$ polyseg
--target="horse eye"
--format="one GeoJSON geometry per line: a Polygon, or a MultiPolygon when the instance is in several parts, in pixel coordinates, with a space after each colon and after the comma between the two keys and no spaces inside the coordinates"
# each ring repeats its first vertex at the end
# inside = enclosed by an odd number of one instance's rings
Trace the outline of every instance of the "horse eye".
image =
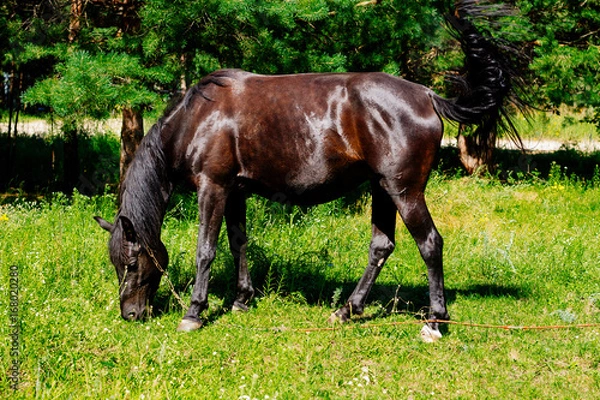
{"type": "Polygon", "coordinates": [[[128,272],[132,272],[137,270],[138,269],[138,265],[137,260],[132,262],[131,262],[126,265],[126,269],[128,272]]]}

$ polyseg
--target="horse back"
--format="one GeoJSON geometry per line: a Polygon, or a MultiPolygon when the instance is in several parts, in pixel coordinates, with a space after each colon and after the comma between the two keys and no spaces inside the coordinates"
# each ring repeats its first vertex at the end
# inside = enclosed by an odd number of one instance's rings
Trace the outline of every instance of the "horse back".
{"type": "Polygon", "coordinates": [[[234,183],[267,196],[280,193],[290,200],[301,203],[318,203],[336,197],[375,175],[395,174],[394,167],[402,164],[404,159],[420,152],[435,153],[441,137],[441,123],[432,106],[430,90],[422,86],[381,73],[309,74],[266,76],[234,70],[220,71],[204,79],[187,101],[186,110],[177,124],[180,128],[177,135],[185,169],[192,179],[201,175],[223,184],[234,183]]]}

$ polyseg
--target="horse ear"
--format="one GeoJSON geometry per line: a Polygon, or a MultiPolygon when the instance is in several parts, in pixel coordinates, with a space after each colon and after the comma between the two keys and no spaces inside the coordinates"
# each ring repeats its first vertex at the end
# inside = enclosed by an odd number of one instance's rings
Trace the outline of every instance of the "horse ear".
{"type": "Polygon", "coordinates": [[[129,242],[133,243],[137,243],[138,241],[138,237],[132,222],[131,221],[131,220],[126,217],[122,216],[119,217],[119,218],[123,231],[124,238],[129,242]]]}
{"type": "Polygon", "coordinates": [[[95,219],[100,226],[101,227],[107,231],[112,233],[113,229],[114,229],[114,225],[110,223],[102,218],[98,216],[94,216],[93,218],[95,219]]]}

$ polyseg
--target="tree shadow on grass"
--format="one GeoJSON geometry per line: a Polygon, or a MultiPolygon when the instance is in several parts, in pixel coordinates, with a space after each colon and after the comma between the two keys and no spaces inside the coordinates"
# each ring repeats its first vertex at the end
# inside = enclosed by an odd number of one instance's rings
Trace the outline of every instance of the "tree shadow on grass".
{"type": "MultiPolygon", "coordinates": [[[[253,283],[257,297],[273,294],[284,297],[298,298],[310,305],[329,307],[333,310],[341,306],[351,294],[358,282],[328,277],[326,271],[334,264],[326,249],[316,252],[304,253],[292,259],[269,254],[256,244],[251,244],[248,249],[248,255],[253,283]]],[[[377,319],[398,313],[405,313],[421,319],[426,317],[429,306],[429,290],[427,284],[407,285],[381,284],[376,283],[367,300],[367,306],[377,305],[377,312],[364,315],[361,320],[377,319]]],[[[232,260],[229,255],[223,267],[213,269],[209,286],[209,293],[222,300],[220,304],[211,304],[206,315],[207,323],[216,320],[232,306],[236,293],[236,278],[232,260]]],[[[521,299],[529,296],[529,288],[516,286],[476,283],[460,288],[447,287],[445,291],[447,304],[455,303],[457,297],[478,298],[504,298],[521,299]]],[[[189,262],[176,259],[170,267],[172,283],[178,293],[190,293],[195,271],[189,268],[189,262]]],[[[155,316],[165,313],[184,311],[172,293],[167,290],[160,290],[155,301],[155,316]]]]}

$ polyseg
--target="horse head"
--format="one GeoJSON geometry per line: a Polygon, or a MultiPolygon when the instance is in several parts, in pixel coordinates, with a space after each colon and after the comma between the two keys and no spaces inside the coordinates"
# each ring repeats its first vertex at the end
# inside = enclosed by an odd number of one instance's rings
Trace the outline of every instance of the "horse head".
{"type": "Polygon", "coordinates": [[[168,264],[168,253],[162,242],[158,240],[155,248],[151,248],[140,238],[131,220],[124,216],[119,216],[113,225],[100,217],[94,217],[100,226],[111,234],[109,245],[110,259],[116,269],[119,285],[121,317],[128,321],[139,320],[146,315],[158,288],[164,269],[168,264]]]}

